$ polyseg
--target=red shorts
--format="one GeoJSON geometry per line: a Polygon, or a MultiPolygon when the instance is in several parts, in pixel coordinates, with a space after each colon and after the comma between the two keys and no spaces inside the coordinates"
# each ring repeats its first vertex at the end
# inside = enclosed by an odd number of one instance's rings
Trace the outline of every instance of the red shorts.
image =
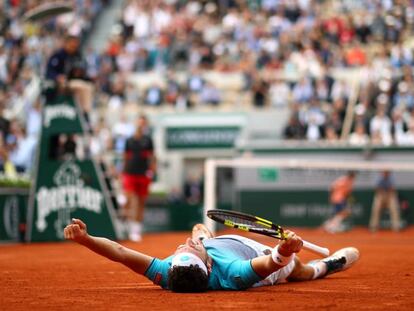
{"type": "Polygon", "coordinates": [[[123,174],[122,177],[124,191],[129,192],[135,193],[137,196],[142,197],[147,197],[149,192],[149,186],[151,182],[151,179],[144,175],[139,175],[123,174]]]}

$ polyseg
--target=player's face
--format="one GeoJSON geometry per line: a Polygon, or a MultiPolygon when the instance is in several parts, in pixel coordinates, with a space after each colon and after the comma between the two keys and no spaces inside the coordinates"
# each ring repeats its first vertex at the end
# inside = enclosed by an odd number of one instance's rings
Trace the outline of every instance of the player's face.
{"type": "Polygon", "coordinates": [[[197,239],[193,239],[189,238],[186,241],[186,243],[178,246],[176,251],[175,254],[183,253],[184,252],[188,252],[193,254],[197,256],[206,263],[207,261],[208,256],[205,248],[201,241],[197,239]]]}

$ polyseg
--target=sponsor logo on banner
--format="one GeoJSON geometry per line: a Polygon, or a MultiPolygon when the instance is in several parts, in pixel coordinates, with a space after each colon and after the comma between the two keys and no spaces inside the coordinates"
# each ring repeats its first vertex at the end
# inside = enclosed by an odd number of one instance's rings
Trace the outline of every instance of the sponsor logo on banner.
{"type": "MultiPolygon", "coordinates": [[[[289,204],[282,204],[280,208],[280,217],[288,219],[318,218],[324,219],[329,217],[333,212],[333,208],[331,205],[312,203],[304,203],[300,204],[296,203],[291,203],[289,204]]],[[[360,204],[354,204],[351,206],[353,217],[362,217],[363,213],[363,206],[360,204]]]]}
{"type": "Polygon", "coordinates": [[[7,235],[9,237],[14,240],[16,240],[20,237],[18,236],[19,232],[19,204],[17,196],[12,196],[7,198],[4,205],[3,218],[4,228],[7,235]]]}
{"type": "Polygon", "coordinates": [[[81,177],[81,170],[78,165],[71,161],[67,161],[61,165],[55,174],[53,180],[56,186],[51,188],[44,187],[40,187],[36,193],[37,209],[37,215],[36,226],[39,232],[43,232],[48,226],[46,219],[52,212],[57,212],[58,216],[54,224],[58,237],[61,238],[64,226],[71,221],[70,212],[75,209],[82,209],[99,214],[102,211],[103,195],[97,190],[85,185],[81,177]]]}
{"type": "Polygon", "coordinates": [[[75,107],[69,105],[61,104],[57,104],[59,105],[54,105],[45,107],[44,114],[44,125],[45,127],[49,127],[51,123],[54,119],[61,118],[63,118],[71,120],[75,120],[77,115],[77,111],[76,111],[75,107]]]}

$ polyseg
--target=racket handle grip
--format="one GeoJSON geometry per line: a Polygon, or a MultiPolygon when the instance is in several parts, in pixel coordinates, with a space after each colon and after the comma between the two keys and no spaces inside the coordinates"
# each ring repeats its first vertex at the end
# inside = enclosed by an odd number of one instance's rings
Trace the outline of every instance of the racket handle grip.
{"type": "Polygon", "coordinates": [[[307,250],[323,257],[328,257],[330,253],[329,249],[314,244],[307,241],[303,240],[303,248],[307,250]]]}

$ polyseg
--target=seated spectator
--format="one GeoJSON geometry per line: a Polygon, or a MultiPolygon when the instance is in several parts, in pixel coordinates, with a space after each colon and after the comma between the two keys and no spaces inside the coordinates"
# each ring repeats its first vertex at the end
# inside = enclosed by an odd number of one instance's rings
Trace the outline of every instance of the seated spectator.
{"type": "Polygon", "coordinates": [[[112,111],[118,111],[123,108],[122,107],[124,103],[125,96],[124,94],[125,90],[125,86],[121,78],[114,78],[110,86],[110,94],[107,105],[111,112],[112,111]]]}
{"type": "Polygon", "coordinates": [[[311,141],[315,141],[320,139],[323,138],[324,129],[323,124],[321,124],[315,115],[311,115],[308,119],[305,129],[306,132],[306,136],[307,140],[311,141]]]}
{"type": "Polygon", "coordinates": [[[185,110],[189,109],[193,107],[193,103],[189,96],[189,94],[185,89],[181,89],[180,87],[178,95],[175,101],[175,107],[179,110],[185,110]]]}
{"type": "Polygon", "coordinates": [[[252,89],[253,95],[253,103],[255,107],[263,107],[266,105],[268,92],[268,84],[265,80],[261,78],[257,78],[253,83],[252,89]]]}
{"type": "Polygon", "coordinates": [[[328,102],[330,99],[329,88],[328,84],[327,79],[323,79],[321,78],[316,81],[315,91],[315,95],[317,99],[321,102],[328,102]]]}
{"type": "Polygon", "coordinates": [[[163,102],[163,93],[160,86],[156,85],[152,85],[147,89],[145,97],[145,103],[151,106],[160,106],[163,102]]]}
{"type": "Polygon", "coordinates": [[[205,83],[205,82],[203,78],[200,74],[198,70],[193,69],[190,74],[187,81],[188,89],[191,92],[196,93],[200,93],[202,90],[205,83]]]}
{"type": "Polygon", "coordinates": [[[338,142],[339,138],[334,127],[330,126],[326,126],[324,135],[325,141],[332,143],[334,143],[338,142]]]}
{"type": "Polygon", "coordinates": [[[397,145],[399,145],[404,136],[408,129],[408,125],[407,124],[403,118],[403,114],[401,110],[399,109],[394,109],[392,113],[392,127],[391,129],[393,140],[397,145]]]}
{"type": "MultiPolygon", "coordinates": [[[[0,97],[0,135],[2,136],[3,140],[4,141],[8,135],[9,134],[10,122],[7,118],[4,117],[5,102],[3,98],[0,97]]],[[[1,93],[0,96],[2,96],[1,93]]]]}
{"type": "Polygon", "coordinates": [[[318,140],[322,138],[325,132],[324,127],[325,129],[326,123],[326,117],[320,106],[319,102],[316,98],[312,98],[309,104],[309,107],[303,107],[299,113],[299,117],[302,123],[305,125],[306,137],[309,140],[318,140]]]}
{"type": "Polygon", "coordinates": [[[165,94],[165,100],[167,104],[175,104],[176,101],[179,95],[180,87],[180,86],[177,81],[175,76],[172,72],[168,72],[167,74],[166,85],[167,83],[165,94]]]}
{"type": "Polygon", "coordinates": [[[39,137],[42,125],[41,117],[42,115],[42,107],[40,99],[36,100],[31,106],[26,108],[27,110],[26,130],[26,134],[35,138],[39,137]]]}
{"type": "Polygon", "coordinates": [[[414,108],[412,109],[411,109],[404,115],[404,119],[405,121],[408,125],[409,127],[412,124],[414,124],[414,108]]]}
{"type": "Polygon", "coordinates": [[[408,83],[406,82],[400,82],[398,85],[398,89],[394,96],[393,97],[393,107],[401,110],[414,108],[414,99],[413,90],[409,90],[408,83]]]}
{"type": "Polygon", "coordinates": [[[371,119],[370,124],[370,130],[371,136],[375,142],[375,143],[379,143],[387,146],[392,143],[391,128],[391,122],[390,118],[386,114],[386,106],[382,104],[378,104],[377,109],[375,116],[371,119]]]}
{"type": "Polygon", "coordinates": [[[87,74],[86,65],[81,55],[80,48],[80,38],[75,36],[69,35],[65,37],[63,46],[52,54],[47,63],[45,78],[56,83],[56,87],[48,91],[46,95],[50,98],[56,95],[56,92],[60,92],[68,87],[73,93],[84,113],[87,120],[89,120],[89,114],[91,111],[93,103],[93,97],[94,89],[87,74]]]}
{"type": "Polygon", "coordinates": [[[289,103],[291,99],[291,91],[289,86],[286,82],[281,79],[276,79],[270,86],[269,91],[270,103],[272,107],[286,107],[289,103]]]}
{"type": "Polygon", "coordinates": [[[310,101],[314,94],[312,85],[310,79],[306,78],[301,78],[298,83],[294,86],[293,91],[293,100],[296,102],[301,103],[305,103],[310,101]]]}
{"type": "Polygon", "coordinates": [[[3,172],[4,170],[4,166],[6,161],[8,161],[8,152],[2,135],[0,135],[0,172],[3,172]]]}
{"type": "Polygon", "coordinates": [[[350,134],[349,141],[350,145],[355,146],[364,146],[368,144],[370,140],[370,139],[366,131],[364,123],[358,122],[355,127],[355,131],[350,134]]]}
{"type": "Polygon", "coordinates": [[[89,146],[89,151],[92,157],[95,157],[99,158],[106,154],[112,147],[112,134],[106,125],[104,119],[101,119],[93,128],[93,134],[90,139],[89,146]]]}
{"type": "Polygon", "coordinates": [[[384,145],[382,135],[380,130],[375,130],[371,132],[370,139],[371,144],[375,146],[382,146],[384,145]]]}
{"type": "Polygon", "coordinates": [[[112,137],[114,150],[119,153],[120,153],[124,152],[125,148],[125,144],[127,139],[132,136],[135,130],[134,124],[128,120],[126,114],[121,114],[121,115],[118,121],[113,125],[112,130],[112,137]]]}
{"type": "Polygon", "coordinates": [[[362,48],[358,41],[354,41],[350,48],[346,51],[345,56],[347,65],[351,67],[359,67],[365,65],[366,65],[366,54],[364,50],[362,48]]]}
{"type": "Polygon", "coordinates": [[[115,62],[116,62],[116,66],[119,72],[122,73],[130,73],[134,70],[135,62],[135,55],[131,53],[123,47],[118,54],[117,54],[115,62]]]}
{"type": "Polygon", "coordinates": [[[12,134],[15,138],[15,142],[10,148],[8,157],[11,162],[15,167],[17,172],[20,173],[26,172],[30,170],[32,166],[35,154],[35,148],[37,144],[37,138],[32,136],[27,136],[23,127],[17,122],[13,122],[12,130],[12,134]]]}
{"type": "Polygon", "coordinates": [[[287,126],[285,127],[283,135],[285,139],[289,139],[296,140],[304,139],[305,135],[305,128],[301,123],[299,120],[298,116],[296,114],[292,114],[289,119],[287,126]]]}
{"type": "Polygon", "coordinates": [[[328,127],[334,130],[336,134],[337,137],[340,137],[342,130],[343,124],[342,120],[338,111],[333,111],[328,117],[328,119],[326,123],[328,127]]]}
{"type": "Polygon", "coordinates": [[[414,123],[411,123],[408,130],[399,138],[399,140],[398,144],[402,146],[414,146],[414,123]]]}
{"type": "Polygon", "coordinates": [[[208,82],[203,86],[203,87],[200,94],[200,99],[201,103],[206,104],[218,105],[221,101],[221,93],[219,89],[215,87],[212,83],[208,82]]]}

